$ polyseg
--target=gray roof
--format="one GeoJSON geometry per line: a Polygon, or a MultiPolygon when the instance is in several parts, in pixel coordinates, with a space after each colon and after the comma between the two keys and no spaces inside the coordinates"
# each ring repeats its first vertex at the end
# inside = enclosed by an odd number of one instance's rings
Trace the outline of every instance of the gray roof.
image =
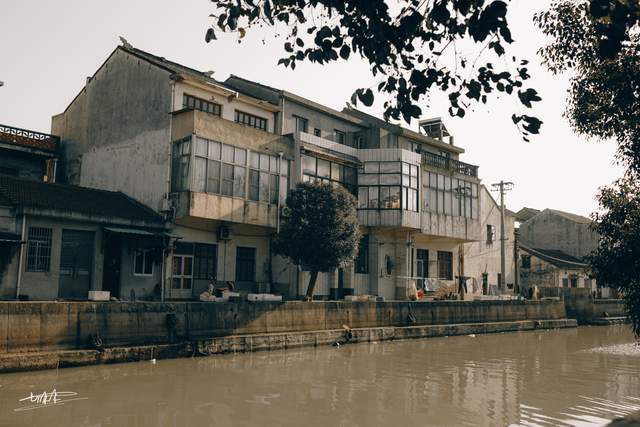
{"type": "Polygon", "coordinates": [[[109,191],[69,185],[55,184],[4,175],[0,175],[0,204],[8,206],[25,207],[79,213],[104,217],[111,217],[135,221],[154,223],[158,226],[162,226],[164,222],[163,217],[150,208],[120,192],[109,191]]]}
{"type": "Polygon", "coordinates": [[[515,213],[516,219],[521,222],[524,222],[528,220],[536,215],[542,211],[536,209],[527,207],[524,207],[515,213]]]}
{"type": "Polygon", "coordinates": [[[560,268],[567,269],[577,269],[581,270],[589,267],[589,265],[582,260],[557,249],[551,249],[531,248],[524,245],[520,245],[520,248],[524,251],[543,260],[560,268]]]}
{"type": "Polygon", "coordinates": [[[544,210],[557,215],[574,222],[586,224],[590,224],[593,222],[590,218],[575,214],[563,211],[552,209],[546,209],[544,210]]]}

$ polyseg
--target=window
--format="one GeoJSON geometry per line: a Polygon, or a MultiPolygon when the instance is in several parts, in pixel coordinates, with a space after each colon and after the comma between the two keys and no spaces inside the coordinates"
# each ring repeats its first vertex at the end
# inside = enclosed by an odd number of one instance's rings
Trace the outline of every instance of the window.
{"type": "Polygon", "coordinates": [[[338,130],[334,130],[334,141],[340,144],[346,144],[346,136],[345,132],[338,130]]]}
{"type": "Polygon", "coordinates": [[[194,248],[194,257],[193,278],[196,280],[206,280],[215,279],[217,276],[217,245],[195,243],[194,248]]]}
{"type": "Polygon", "coordinates": [[[493,244],[495,241],[496,227],[492,225],[486,225],[486,231],[487,235],[486,240],[486,244],[489,245],[493,244]]]}
{"type": "Polygon", "coordinates": [[[425,193],[424,207],[426,211],[449,215],[478,219],[479,215],[478,210],[479,206],[478,199],[478,184],[451,177],[447,175],[442,175],[426,171],[423,175],[423,190],[425,193]]]}
{"type": "Polygon", "coordinates": [[[368,250],[369,246],[368,244],[369,236],[365,234],[361,239],[359,243],[358,254],[355,260],[355,273],[361,274],[365,274],[369,273],[369,257],[368,250]]]}
{"type": "Polygon", "coordinates": [[[174,166],[172,182],[175,191],[185,190],[212,193],[270,203],[276,203],[280,193],[280,184],[284,185],[282,192],[286,192],[288,169],[287,164],[276,156],[255,152],[249,152],[247,149],[209,140],[199,137],[195,137],[193,145],[193,183],[189,186],[189,171],[191,155],[191,145],[185,146],[188,141],[181,141],[174,144],[174,166]],[[264,182],[262,190],[258,186],[264,182]],[[278,177],[278,170],[282,178],[278,177]]]}
{"type": "Polygon", "coordinates": [[[407,163],[397,162],[365,162],[363,170],[359,177],[359,199],[358,204],[360,208],[375,209],[403,209],[417,212],[419,207],[418,180],[418,167],[407,163]],[[367,204],[361,197],[368,198],[367,204]]]}
{"type": "Polygon", "coordinates": [[[149,276],[153,275],[153,254],[151,250],[147,249],[139,249],[134,251],[134,275],[139,276],[149,276]]]}
{"type": "Polygon", "coordinates": [[[172,153],[172,191],[176,192],[188,190],[190,186],[189,183],[189,167],[191,148],[191,137],[188,137],[180,141],[174,142],[172,153]]]}
{"type": "Polygon", "coordinates": [[[28,235],[27,260],[26,271],[31,272],[48,272],[50,268],[52,234],[52,228],[33,227],[29,227],[28,235]]]}
{"type": "Polygon", "coordinates": [[[301,156],[303,176],[303,182],[316,182],[330,184],[340,184],[355,195],[357,191],[357,172],[356,168],[338,163],[325,160],[302,154],[301,156]]]}
{"type": "Polygon", "coordinates": [[[572,288],[577,288],[578,286],[578,278],[574,276],[570,278],[570,284],[572,288]]]}
{"type": "Polygon", "coordinates": [[[429,277],[429,272],[428,265],[429,255],[428,250],[424,249],[417,249],[416,254],[416,266],[417,272],[416,276],[424,278],[429,277]]]}
{"type": "Polygon", "coordinates": [[[568,288],[568,278],[562,278],[562,287],[564,288],[568,288]]]}
{"type": "Polygon", "coordinates": [[[321,137],[321,129],[317,128],[314,128],[314,132],[313,132],[315,136],[320,137],[321,137]]]}
{"type": "Polygon", "coordinates": [[[197,110],[216,115],[217,116],[221,116],[221,110],[222,106],[219,104],[201,99],[184,93],[183,98],[183,108],[188,108],[197,110]]]}
{"type": "Polygon", "coordinates": [[[173,268],[172,272],[173,274],[172,289],[191,289],[193,277],[193,255],[173,255],[173,268]]]}
{"type": "Polygon", "coordinates": [[[445,251],[438,251],[437,255],[438,267],[438,277],[442,279],[453,280],[453,253],[445,251]]]}
{"type": "Polygon", "coordinates": [[[308,121],[306,118],[295,116],[293,116],[295,121],[295,131],[298,132],[302,132],[307,133],[308,131],[308,121]]]}
{"type": "Polygon", "coordinates": [[[252,127],[263,130],[263,131],[267,131],[267,119],[262,118],[251,114],[236,110],[235,113],[235,121],[246,125],[252,127]]]}
{"type": "Polygon", "coordinates": [[[237,247],[236,256],[236,282],[255,282],[256,258],[256,249],[247,247],[237,247]]]}
{"type": "Polygon", "coordinates": [[[522,255],[521,258],[521,268],[526,269],[530,269],[531,267],[531,256],[529,255],[522,255]]]}

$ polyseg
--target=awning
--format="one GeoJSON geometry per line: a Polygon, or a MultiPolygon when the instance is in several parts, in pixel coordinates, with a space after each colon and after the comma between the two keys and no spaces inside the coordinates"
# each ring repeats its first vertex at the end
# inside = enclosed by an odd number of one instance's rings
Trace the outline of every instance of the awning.
{"type": "Polygon", "coordinates": [[[20,235],[19,235],[15,233],[5,232],[0,231],[0,243],[15,243],[13,244],[25,243],[21,240],[20,235]]]}
{"type": "Polygon", "coordinates": [[[108,227],[104,227],[104,230],[115,233],[122,234],[128,234],[148,236],[158,236],[164,234],[161,232],[159,233],[153,232],[131,228],[108,227]]]}

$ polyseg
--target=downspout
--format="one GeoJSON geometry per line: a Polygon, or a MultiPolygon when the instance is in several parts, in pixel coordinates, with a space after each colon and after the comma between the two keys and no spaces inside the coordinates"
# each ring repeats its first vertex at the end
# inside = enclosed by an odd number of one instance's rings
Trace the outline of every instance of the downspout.
{"type": "MultiPolygon", "coordinates": [[[[166,191],[165,196],[169,210],[173,215],[173,211],[169,205],[170,201],[169,197],[171,189],[171,179],[172,157],[172,127],[173,117],[172,113],[175,107],[175,80],[171,79],[170,81],[171,93],[171,102],[169,115],[169,136],[167,158],[167,166],[166,191]]],[[[164,302],[165,300],[167,281],[167,266],[173,264],[166,261],[168,256],[172,257],[172,248],[168,254],[166,248],[163,248],[162,265],[161,272],[162,270],[161,285],[161,301],[164,302]]],[[[169,237],[170,247],[173,248],[173,245],[169,237]]],[[[169,221],[173,220],[172,216],[169,221]]]]}
{"type": "Polygon", "coordinates": [[[26,214],[23,214],[22,221],[21,240],[21,244],[19,257],[18,272],[16,288],[16,299],[19,299],[21,284],[23,267],[24,254],[24,250],[26,235],[26,214]]]}

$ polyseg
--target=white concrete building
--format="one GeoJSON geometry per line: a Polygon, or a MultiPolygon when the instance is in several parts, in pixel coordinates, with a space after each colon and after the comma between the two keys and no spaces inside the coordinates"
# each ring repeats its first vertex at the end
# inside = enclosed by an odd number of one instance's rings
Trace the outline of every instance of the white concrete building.
{"type": "MultiPolygon", "coordinates": [[[[270,241],[278,229],[279,211],[288,190],[299,182],[320,181],[343,185],[358,197],[359,217],[363,232],[362,249],[354,266],[320,275],[316,295],[334,299],[351,294],[370,294],[392,299],[405,297],[408,279],[417,278],[419,286],[432,290],[441,285],[455,283],[457,276],[479,277],[482,262],[465,262],[466,246],[483,239],[483,197],[477,167],[458,160],[464,150],[454,144],[440,120],[422,122],[420,133],[387,123],[355,109],[337,111],[291,93],[233,76],[222,83],[203,73],[128,46],[116,48],[63,113],[53,117],[51,130],[62,138],[64,166],[60,170],[66,182],[97,188],[121,191],[153,208],[168,220],[173,239],[163,271],[163,295],[169,299],[197,297],[212,276],[220,282],[233,281],[239,290],[268,290],[292,299],[305,292],[308,275],[270,251],[270,241]]],[[[491,257],[491,272],[495,271],[495,257],[491,257]]]]}

